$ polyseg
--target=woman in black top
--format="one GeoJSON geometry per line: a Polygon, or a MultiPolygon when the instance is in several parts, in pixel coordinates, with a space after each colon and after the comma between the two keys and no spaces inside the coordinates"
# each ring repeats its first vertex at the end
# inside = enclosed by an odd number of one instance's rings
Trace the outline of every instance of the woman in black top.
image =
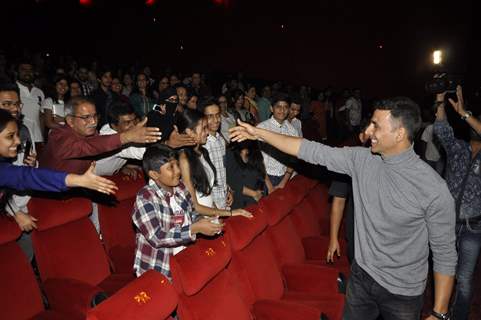
{"type": "Polygon", "coordinates": [[[234,201],[231,207],[232,209],[243,208],[260,200],[267,192],[265,181],[266,172],[261,152],[256,141],[245,141],[240,143],[232,143],[230,148],[227,153],[226,158],[226,164],[227,182],[234,192],[234,201]]]}

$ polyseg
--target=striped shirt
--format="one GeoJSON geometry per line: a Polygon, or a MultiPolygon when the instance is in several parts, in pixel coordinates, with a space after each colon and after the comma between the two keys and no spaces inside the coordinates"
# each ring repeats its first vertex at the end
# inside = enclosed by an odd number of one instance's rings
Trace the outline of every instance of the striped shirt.
{"type": "Polygon", "coordinates": [[[218,133],[214,136],[209,134],[207,138],[207,143],[203,146],[207,149],[210,158],[216,170],[217,176],[217,183],[213,186],[212,193],[213,199],[215,204],[217,208],[222,209],[226,209],[227,182],[225,164],[226,150],[226,143],[223,137],[218,133]]]}

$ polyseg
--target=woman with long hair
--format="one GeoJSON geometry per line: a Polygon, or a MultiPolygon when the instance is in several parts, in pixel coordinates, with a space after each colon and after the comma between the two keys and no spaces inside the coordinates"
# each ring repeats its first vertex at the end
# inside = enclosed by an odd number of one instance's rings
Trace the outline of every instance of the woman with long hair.
{"type": "Polygon", "coordinates": [[[255,120],[256,124],[260,122],[259,119],[259,114],[258,107],[256,101],[256,95],[257,95],[256,91],[256,87],[254,85],[248,84],[246,92],[245,90],[244,109],[245,109],[250,113],[251,113],[255,120]]]}
{"type": "Polygon", "coordinates": [[[245,141],[240,143],[232,143],[227,153],[226,160],[226,164],[227,182],[234,192],[234,201],[231,209],[242,208],[254,203],[258,202],[261,198],[267,194],[266,179],[266,171],[258,143],[253,141],[245,141]]]}
{"type": "Polygon", "coordinates": [[[187,109],[176,115],[175,123],[179,133],[186,134],[195,139],[197,143],[194,147],[184,148],[179,155],[179,163],[181,171],[182,179],[187,189],[191,194],[196,212],[205,216],[214,216],[221,217],[242,215],[246,217],[252,217],[250,213],[242,209],[230,210],[222,210],[215,207],[212,196],[212,189],[216,181],[216,171],[207,151],[203,146],[206,142],[208,133],[207,128],[207,123],[202,113],[196,110],[187,109]]]}
{"type": "Polygon", "coordinates": [[[155,103],[153,98],[150,94],[149,89],[149,80],[147,76],[143,73],[138,73],[136,77],[136,84],[129,98],[130,101],[138,117],[141,119],[149,112],[153,110],[153,107],[155,103]]]}
{"type": "Polygon", "coordinates": [[[43,117],[44,121],[47,128],[52,129],[59,127],[65,124],[65,118],[64,107],[65,103],[69,98],[69,81],[65,75],[60,74],[55,77],[54,82],[54,87],[50,91],[47,98],[42,102],[41,111],[42,109],[43,117]]]}
{"type": "Polygon", "coordinates": [[[232,91],[228,96],[228,100],[229,111],[233,114],[235,118],[254,125],[256,124],[255,118],[249,111],[244,108],[245,100],[245,95],[243,91],[239,89],[232,91]]]}

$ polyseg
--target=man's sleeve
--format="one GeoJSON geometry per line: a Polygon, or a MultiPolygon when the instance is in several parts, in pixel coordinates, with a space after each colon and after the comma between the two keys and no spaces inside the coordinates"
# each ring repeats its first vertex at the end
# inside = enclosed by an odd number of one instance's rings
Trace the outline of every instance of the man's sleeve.
{"type": "Polygon", "coordinates": [[[120,157],[126,159],[131,159],[142,160],[146,149],[145,147],[141,147],[132,146],[125,148],[117,155],[120,157]]]}
{"type": "Polygon", "coordinates": [[[435,135],[443,147],[446,152],[448,156],[452,155],[464,150],[463,146],[460,140],[456,139],[454,135],[454,132],[452,128],[446,120],[436,121],[433,126],[433,131],[435,135]]]}
{"type": "Polygon", "coordinates": [[[331,196],[346,199],[349,195],[350,189],[350,185],[348,182],[339,180],[333,180],[330,186],[328,193],[331,196]]]}
{"type": "Polygon", "coordinates": [[[455,210],[455,203],[446,186],[444,193],[439,193],[428,208],[426,219],[427,224],[430,247],[432,251],[433,268],[434,272],[440,273],[446,275],[451,276],[455,275],[457,260],[457,256],[455,244],[456,237],[455,232],[455,221],[456,217],[455,210]]]}
{"type": "Polygon", "coordinates": [[[11,197],[8,201],[8,205],[5,207],[6,211],[9,215],[14,216],[17,212],[21,211],[25,213],[28,213],[28,207],[27,207],[29,200],[30,202],[31,197],[26,195],[22,196],[13,194],[11,197]]]}
{"type": "MultiPolygon", "coordinates": [[[[298,158],[307,162],[320,165],[325,166],[330,170],[339,173],[345,174],[352,176],[354,165],[354,156],[362,157],[364,153],[360,152],[362,148],[349,148],[351,147],[337,148],[331,147],[323,144],[303,139],[298,154],[298,158]]],[[[359,163],[362,161],[357,161],[355,162],[359,163]]]]}
{"type": "Polygon", "coordinates": [[[176,247],[190,243],[192,240],[190,229],[191,225],[182,226],[178,225],[170,229],[168,217],[170,213],[168,208],[155,204],[153,200],[154,195],[147,192],[145,192],[137,195],[136,202],[134,206],[133,219],[134,223],[150,245],[156,248],[165,247],[176,247]]]}
{"type": "Polygon", "coordinates": [[[100,155],[100,154],[112,151],[121,147],[120,134],[114,134],[112,135],[100,135],[96,136],[88,137],[84,139],[79,139],[71,140],[69,144],[64,144],[64,149],[62,153],[64,159],[71,159],[89,157],[100,155]]]}

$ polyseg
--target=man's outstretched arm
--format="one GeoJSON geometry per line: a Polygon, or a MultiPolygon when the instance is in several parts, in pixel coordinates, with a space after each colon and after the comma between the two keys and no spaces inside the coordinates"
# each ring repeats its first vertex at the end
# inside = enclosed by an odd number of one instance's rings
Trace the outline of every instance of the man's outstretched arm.
{"type": "Polygon", "coordinates": [[[239,126],[233,128],[229,130],[230,134],[231,141],[235,141],[239,142],[250,139],[251,140],[260,140],[265,142],[273,146],[279,150],[287,154],[297,157],[302,142],[302,138],[277,133],[266,130],[265,129],[257,128],[247,123],[238,120],[239,126]]]}

